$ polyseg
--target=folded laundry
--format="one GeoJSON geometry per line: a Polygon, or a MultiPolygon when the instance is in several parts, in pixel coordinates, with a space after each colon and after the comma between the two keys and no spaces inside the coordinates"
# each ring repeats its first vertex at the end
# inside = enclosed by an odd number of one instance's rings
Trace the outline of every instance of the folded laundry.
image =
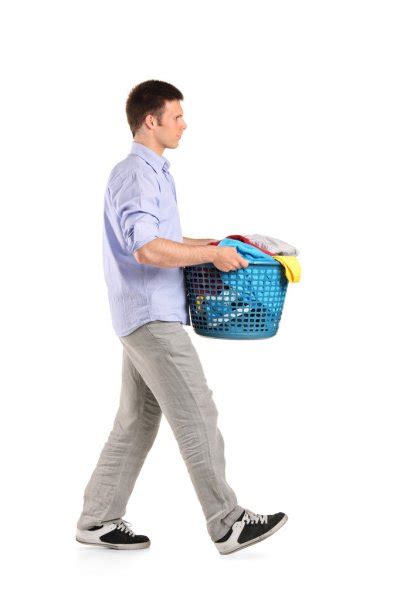
{"type": "MultiPolygon", "coordinates": [[[[218,246],[231,246],[236,248],[237,252],[252,264],[276,264],[276,262],[280,262],[283,266],[285,270],[285,275],[289,282],[293,283],[300,281],[301,271],[300,264],[296,256],[271,256],[266,254],[260,249],[238,240],[229,238],[225,238],[219,242],[218,246]]],[[[224,273],[222,272],[219,274],[224,282],[224,273]]],[[[238,270],[239,277],[241,270],[238,270]]]]}
{"type": "MultiPolygon", "coordinates": [[[[232,234],[224,238],[236,239],[253,246],[259,248],[269,255],[298,256],[299,252],[295,247],[279,239],[259,234],[253,234],[245,236],[237,234],[232,234]]],[[[219,245],[220,241],[210,242],[210,245],[219,245]]]]}
{"type": "MultiPolygon", "coordinates": [[[[230,235],[223,239],[235,239],[243,242],[248,244],[261,250],[265,253],[271,256],[274,254],[264,248],[262,248],[256,244],[252,242],[247,238],[241,235],[230,235]]],[[[220,241],[210,242],[210,245],[219,245],[222,240],[218,240],[220,241]]]]}
{"type": "Polygon", "coordinates": [[[275,264],[275,260],[269,253],[267,254],[262,250],[254,245],[250,245],[246,243],[239,240],[228,237],[220,241],[217,245],[220,246],[230,246],[236,248],[237,252],[247,260],[252,263],[275,264]]]}
{"type": "Polygon", "coordinates": [[[295,256],[299,255],[298,250],[293,246],[281,240],[272,237],[259,234],[251,234],[251,235],[244,236],[251,242],[275,255],[295,256]]]}
{"type": "MultiPolygon", "coordinates": [[[[277,255],[271,256],[265,253],[262,249],[252,245],[250,245],[239,240],[230,238],[225,238],[218,243],[218,246],[228,246],[235,247],[238,253],[251,263],[254,264],[276,264],[276,262],[280,262],[285,267],[285,275],[289,282],[293,283],[300,281],[301,269],[298,259],[294,256],[279,256],[277,255]]],[[[223,274],[221,271],[220,275],[223,281],[224,279],[223,274]]]]}

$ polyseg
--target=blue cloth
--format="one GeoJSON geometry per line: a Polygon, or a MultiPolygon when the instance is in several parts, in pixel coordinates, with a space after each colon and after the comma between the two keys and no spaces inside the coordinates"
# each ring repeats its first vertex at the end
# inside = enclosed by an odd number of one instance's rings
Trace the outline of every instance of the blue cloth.
{"type": "MultiPolygon", "coordinates": [[[[231,246],[236,248],[237,252],[249,262],[248,268],[240,268],[235,271],[235,275],[237,279],[236,289],[240,291],[242,300],[247,301],[252,309],[263,305],[264,295],[263,289],[257,284],[257,280],[254,282],[251,271],[249,268],[251,264],[281,264],[277,260],[255,247],[241,241],[230,238],[224,238],[217,246],[231,246]]],[[[221,278],[224,284],[229,286],[230,278],[229,272],[220,272],[221,278]]]]}
{"type": "Polygon", "coordinates": [[[279,261],[255,247],[241,241],[230,238],[225,238],[219,242],[218,246],[228,246],[235,247],[237,251],[240,255],[251,263],[260,264],[260,263],[267,264],[274,264],[279,263],[279,261]]]}
{"type": "MultiPolygon", "coordinates": [[[[240,327],[250,323],[253,318],[253,323],[257,323],[261,326],[273,325],[276,321],[281,310],[280,307],[269,306],[256,300],[253,294],[251,298],[251,287],[248,288],[249,294],[236,292],[234,285],[233,289],[226,289],[217,295],[198,296],[197,313],[205,318],[207,326],[222,330],[227,322],[231,325],[235,324],[240,327]],[[249,301],[244,300],[244,296],[248,297],[249,301]]],[[[239,271],[236,271],[236,277],[239,271]]]]}
{"type": "Polygon", "coordinates": [[[235,248],[240,255],[249,261],[249,266],[229,272],[220,271],[219,275],[224,285],[224,289],[217,295],[203,295],[200,302],[198,312],[204,315],[208,326],[217,329],[223,329],[226,323],[235,324],[239,327],[249,322],[250,318],[256,319],[260,326],[265,326],[269,323],[273,324],[277,317],[277,311],[269,306],[265,305],[264,290],[259,284],[259,280],[253,277],[251,264],[272,264],[281,266],[277,260],[255,247],[241,241],[230,238],[225,238],[219,242],[218,246],[230,246],[235,248]],[[229,287],[232,282],[233,288],[229,287]]]}
{"type": "Polygon", "coordinates": [[[143,324],[153,320],[178,321],[186,325],[190,324],[188,302],[186,297],[183,268],[162,268],[138,263],[133,254],[137,250],[153,239],[160,237],[183,243],[174,179],[168,170],[170,162],[143,144],[133,141],[131,151],[125,159],[115,165],[109,176],[104,198],[103,263],[113,326],[116,334],[120,337],[128,335],[143,324]]]}
{"type": "Polygon", "coordinates": [[[220,294],[216,295],[210,295],[200,296],[201,300],[198,306],[198,313],[201,313],[206,318],[208,327],[209,326],[217,327],[222,323],[228,322],[250,311],[248,304],[240,300],[240,294],[236,294],[233,290],[229,289],[230,290],[222,290],[220,294]]]}

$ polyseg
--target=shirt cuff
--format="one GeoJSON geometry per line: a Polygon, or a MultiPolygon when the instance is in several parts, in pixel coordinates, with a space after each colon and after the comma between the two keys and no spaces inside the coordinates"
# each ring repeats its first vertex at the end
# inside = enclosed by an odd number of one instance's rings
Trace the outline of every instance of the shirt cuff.
{"type": "Polygon", "coordinates": [[[156,235],[152,235],[147,238],[144,238],[146,239],[134,243],[131,250],[130,251],[132,254],[138,250],[147,243],[159,237],[159,236],[156,235]]]}
{"type": "Polygon", "coordinates": [[[138,250],[144,245],[159,236],[158,219],[155,218],[148,215],[146,219],[143,218],[136,222],[129,234],[128,251],[132,254],[138,250]]]}

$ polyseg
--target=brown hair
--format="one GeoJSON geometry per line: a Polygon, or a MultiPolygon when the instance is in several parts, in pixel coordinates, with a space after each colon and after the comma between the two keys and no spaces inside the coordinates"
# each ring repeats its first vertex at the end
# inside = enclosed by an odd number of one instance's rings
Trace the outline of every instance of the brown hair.
{"type": "Polygon", "coordinates": [[[154,80],[148,80],[135,86],[130,92],[126,102],[126,113],[129,126],[134,137],[136,132],[140,127],[148,114],[151,114],[155,116],[159,125],[161,125],[160,121],[165,108],[165,102],[175,100],[184,100],[183,95],[177,88],[170,84],[162,81],[154,80]]]}

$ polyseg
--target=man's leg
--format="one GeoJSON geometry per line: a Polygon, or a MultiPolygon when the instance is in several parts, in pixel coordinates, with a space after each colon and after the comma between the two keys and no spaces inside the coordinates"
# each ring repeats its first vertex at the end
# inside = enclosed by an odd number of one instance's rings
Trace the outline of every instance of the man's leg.
{"type": "Polygon", "coordinates": [[[99,525],[104,521],[122,517],[125,513],[126,506],[141,468],[158,432],[162,413],[159,404],[124,350],[123,355],[121,392],[119,408],[115,419],[113,428],[102,451],[96,467],[85,489],[83,510],[77,524],[78,529],[86,529],[92,526],[99,525]]]}
{"type": "Polygon", "coordinates": [[[180,322],[153,321],[142,326],[129,335],[120,338],[130,358],[157,400],[173,431],[205,515],[209,534],[214,542],[226,533],[244,510],[238,503],[234,492],[228,484],[225,477],[224,442],[220,431],[217,426],[218,413],[205,377],[200,360],[188,334],[180,322]]]}

